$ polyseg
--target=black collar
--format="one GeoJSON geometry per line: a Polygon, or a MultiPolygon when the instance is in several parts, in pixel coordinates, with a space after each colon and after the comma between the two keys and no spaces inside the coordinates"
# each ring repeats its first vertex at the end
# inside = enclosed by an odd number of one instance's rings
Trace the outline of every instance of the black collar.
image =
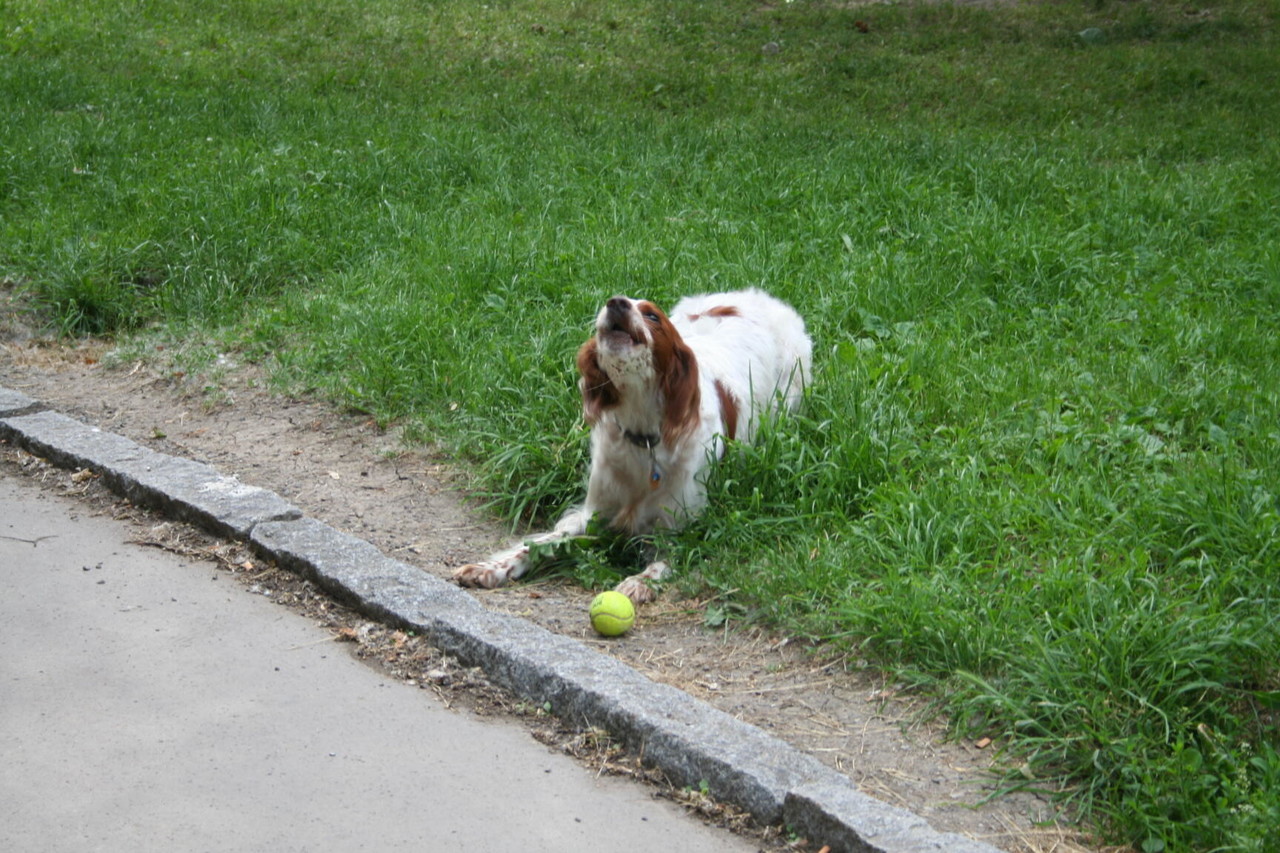
{"type": "Polygon", "coordinates": [[[660,444],[661,436],[657,434],[641,434],[633,432],[629,430],[624,430],[623,433],[625,438],[635,446],[652,451],[656,447],[660,444]]]}

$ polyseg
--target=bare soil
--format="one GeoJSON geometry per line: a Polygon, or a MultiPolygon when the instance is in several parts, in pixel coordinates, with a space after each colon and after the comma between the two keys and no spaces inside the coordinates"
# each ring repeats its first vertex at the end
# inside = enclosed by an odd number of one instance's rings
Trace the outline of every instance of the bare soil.
{"type": "MultiPolygon", "coordinates": [[[[156,450],[205,462],[244,481],[273,490],[319,520],[371,542],[387,554],[441,577],[509,542],[505,529],[467,502],[462,472],[431,448],[407,447],[397,434],[320,401],[289,398],[268,390],[258,369],[224,364],[215,378],[187,376],[158,357],[120,364],[107,341],[56,342],[33,334],[15,304],[13,288],[0,285],[0,385],[23,392],[72,417],[131,438],[156,450]]],[[[1000,786],[992,772],[999,760],[998,744],[947,740],[943,724],[925,713],[926,707],[862,661],[752,627],[709,630],[703,624],[704,601],[666,597],[641,608],[637,626],[623,638],[605,641],[591,632],[585,616],[591,593],[560,580],[535,581],[475,594],[487,607],[523,617],[619,658],[656,681],[671,684],[794,745],[848,775],[864,792],[919,814],[940,830],[962,833],[1017,853],[1096,850],[1074,826],[1060,820],[1048,797],[1024,791],[986,800],[1000,786]]],[[[0,463],[91,499],[103,510],[136,523],[138,541],[216,560],[254,591],[297,608],[333,629],[335,641],[349,641],[357,655],[476,713],[513,713],[527,719],[536,738],[564,749],[604,772],[623,773],[654,784],[711,821],[754,835],[765,850],[797,845],[698,793],[673,789],[598,732],[571,731],[536,708],[489,685],[481,673],[460,667],[421,640],[364,620],[285,572],[261,563],[239,544],[222,542],[135,509],[104,492],[89,475],[55,471],[38,460],[0,445],[0,463]]]]}

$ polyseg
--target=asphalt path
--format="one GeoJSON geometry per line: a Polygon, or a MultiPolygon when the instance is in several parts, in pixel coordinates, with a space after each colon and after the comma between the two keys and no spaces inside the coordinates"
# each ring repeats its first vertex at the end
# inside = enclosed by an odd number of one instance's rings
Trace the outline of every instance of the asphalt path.
{"type": "Polygon", "coordinates": [[[0,473],[0,851],[399,851],[587,851],[591,853],[753,850],[745,840],[705,826],[635,783],[596,775],[538,743],[519,725],[448,710],[430,693],[386,678],[329,641],[329,632],[224,578],[212,565],[127,543],[127,527],[23,478],[0,473]]]}

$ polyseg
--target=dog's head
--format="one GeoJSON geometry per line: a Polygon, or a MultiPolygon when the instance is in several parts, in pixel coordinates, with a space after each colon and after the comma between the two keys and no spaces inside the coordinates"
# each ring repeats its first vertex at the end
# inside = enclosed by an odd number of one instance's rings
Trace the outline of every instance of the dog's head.
{"type": "Polygon", "coordinates": [[[652,302],[617,295],[607,301],[597,316],[595,334],[580,349],[577,358],[585,419],[592,425],[607,411],[623,407],[633,416],[660,408],[663,440],[670,442],[696,422],[699,396],[697,363],[693,353],[663,311],[652,302]]]}

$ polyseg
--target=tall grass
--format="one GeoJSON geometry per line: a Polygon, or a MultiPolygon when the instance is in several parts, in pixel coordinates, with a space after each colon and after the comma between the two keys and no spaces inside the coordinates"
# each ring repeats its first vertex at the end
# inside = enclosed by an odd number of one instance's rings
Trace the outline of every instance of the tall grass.
{"type": "Polygon", "coordinates": [[[1280,819],[1276,729],[1280,332],[1280,64],[1275,0],[1202,6],[1152,0],[970,5],[699,2],[506,3],[258,0],[146,3],[0,1],[0,270],[40,300],[61,332],[126,335],[138,349],[160,342],[227,348],[270,365],[281,382],[334,399],[450,447],[477,471],[476,489],[516,524],[552,516],[578,495],[585,457],[571,358],[602,298],[623,291],[669,303],[687,292],[760,285],[798,306],[816,339],[816,380],[801,413],[768,425],[756,446],[734,448],[713,476],[709,515],[668,543],[686,588],[714,591],[732,613],[863,652],[935,696],[960,733],[997,737],[1009,757],[1010,783],[1059,791],[1108,837],[1146,850],[1267,850],[1280,819]]]}

